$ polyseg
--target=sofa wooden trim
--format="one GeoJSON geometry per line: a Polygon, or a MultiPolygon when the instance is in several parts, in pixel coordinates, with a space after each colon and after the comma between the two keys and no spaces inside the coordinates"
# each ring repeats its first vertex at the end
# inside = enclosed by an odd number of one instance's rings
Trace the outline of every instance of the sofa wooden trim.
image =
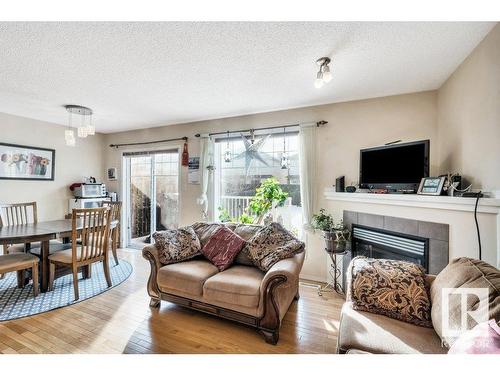
{"type": "Polygon", "coordinates": [[[148,279],[147,288],[148,293],[151,298],[149,306],[153,308],[159,308],[162,300],[174,303],[188,308],[220,317],[250,326],[256,328],[263,336],[267,343],[275,345],[279,339],[279,331],[281,324],[280,313],[276,297],[277,288],[289,280],[285,275],[275,275],[269,278],[264,287],[264,294],[263,298],[264,312],[262,317],[257,317],[229,309],[206,303],[161,291],[157,282],[158,270],[161,266],[158,259],[149,251],[144,249],[142,253],[144,258],[148,260],[151,267],[151,272],[148,279]]]}

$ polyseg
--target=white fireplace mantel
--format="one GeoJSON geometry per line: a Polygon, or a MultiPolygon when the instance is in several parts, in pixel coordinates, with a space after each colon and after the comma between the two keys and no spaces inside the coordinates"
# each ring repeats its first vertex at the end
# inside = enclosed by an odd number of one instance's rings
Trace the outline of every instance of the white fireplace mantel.
{"type": "MultiPolygon", "coordinates": [[[[478,249],[477,237],[473,214],[477,198],[468,198],[445,196],[428,196],[413,194],[384,194],[335,192],[333,188],[327,188],[324,193],[325,203],[332,202],[326,206],[336,217],[341,217],[344,210],[397,217],[448,224],[450,228],[449,238],[450,248],[450,259],[462,256],[476,257],[478,249]]],[[[500,199],[494,198],[480,198],[477,208],[483,254],[483,259],[500,268],[500,199]]]]}
{"type": "MultiPolygon", "coordinates": [[[[445,196],[429,196],[413,194],[385,194],[336,192],[330,188],[325,190],[325,198],[329,200],[351,202],[389,205],[437,209],[474,212],[476,198],[468,198],[445,196]]],[[[478,206],[478,213],[500,214],[500,199],[490,198],[480,198],[478,206]]]]}

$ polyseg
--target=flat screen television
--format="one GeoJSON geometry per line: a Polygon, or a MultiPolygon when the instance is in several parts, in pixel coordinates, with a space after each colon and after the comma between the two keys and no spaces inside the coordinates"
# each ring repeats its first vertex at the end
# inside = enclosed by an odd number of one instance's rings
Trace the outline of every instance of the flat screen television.
{"type": "Polygon", "coordinates": [[[402,143],[360,150],[360,188],[369,189],[386,189],[392,192],[405,191],[417,191],[421,178],[429,176],[429,152],[430,140],[424,140],[407,143],[402,143]]]}

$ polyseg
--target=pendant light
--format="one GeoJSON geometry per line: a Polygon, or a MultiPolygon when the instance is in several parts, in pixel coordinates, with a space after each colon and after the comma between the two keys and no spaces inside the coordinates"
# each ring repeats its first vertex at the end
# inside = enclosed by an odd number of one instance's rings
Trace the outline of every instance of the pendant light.
{"type": "Polygon", "coordinates": [[[231,162],[231,152],[229,142],[229,131],[227,131],[227,142],[226,151],[224,153],[224,161],[227,163],[231,162]]]}
{"type": "Polygon", "coordinates": [[[93,124],[92,119],[92,115],[90,115],[89,118],[89,122],[87,126],[87,134],[90,135],[95,135],[95,126],[93,124]]]}
{"type": "Polygon", "coordinates": [[[81,122],[80,125],[77,130],[78,137],[82,138],[86,138],[88,135],[88,130],[85,124],[85,118],[82,114],[81,118],[81,122]]]}
{"type": "Polygon", "coordinates": [[[286,150],[286,128],[283,128],[283,151],[281,159],[281,169],[288,169],[289,161],[289,159],[286,150]]]}
{"type": "Polygon", "coordinates": [[[77,136],[81,138],[85,138],[90,135],[95,135],[95,127],[93,124],[92,119],[93,111],[89,108],[77,105],[64,105],[65,109],[69,112],[69,121],[68,128],[65,132],[65,138],[67,146],[74,146],[76,142],[73,127],[73,121],[72,117],[74,113],[75,114],[80,116],[80,124],[77,128],[77,136]]]}
{"type": "Polygon", "coordinates": [[[69,114],[68,124],[68,128],[65,131],[65,142],[67,146],[69,146],[74,147],[76,143],[74,131],[72,127],[72,112],[68,112],[69,114]]]}

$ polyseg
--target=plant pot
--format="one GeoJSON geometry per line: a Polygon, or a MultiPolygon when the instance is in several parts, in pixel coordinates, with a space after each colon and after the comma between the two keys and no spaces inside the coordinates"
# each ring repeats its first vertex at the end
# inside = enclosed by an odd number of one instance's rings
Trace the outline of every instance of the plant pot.
{"type": "Polygon", "coordinates": [[[344,240],[340,240],[342,241],[337,240],[337,236],[336,232],[329,232],[323,231],[323,235],[325,242],[325,250],[329,253],[342,253],[346,251],[347,247],[347,242],[344,240]]]}

